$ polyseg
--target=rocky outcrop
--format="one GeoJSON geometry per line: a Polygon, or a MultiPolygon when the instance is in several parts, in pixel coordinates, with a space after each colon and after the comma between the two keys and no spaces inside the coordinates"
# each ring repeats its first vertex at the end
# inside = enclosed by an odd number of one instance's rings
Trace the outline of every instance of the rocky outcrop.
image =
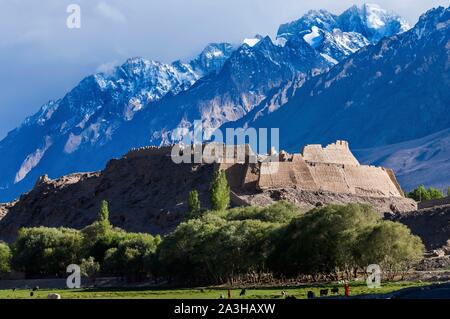
{"type": "Polygon", "coordinates": [[[110,217],[112,224],[129,231],[146,232],[154,234],[165,234],[176,226],[184,217],[187,208],[186,201],[189,191],[196,188],[200,193],[201,201],[205,206],[209,206],[208,190],[214,166],[197,164],[174,164],[171,159],[164,154],[145,154],[141,156],[124,157],[118,160],[111,160],[103,171],[94,173],[73,174],[54,180],[41,178],[33,190],[21,196],[16,203],[0,206],[0,215],[7,213],[0,221],[0,240],[12,241],[15,237],[19,228],[40,226],[57,227],[63,226],[80,229],[96,220],[101,200],[108,200],[110,207],[110,217]]]}
{"type": "Polygon", "coordinates": [[[243,198],[251,205],[265,206],[269,205],[276,201],[282,200],[286,200],[295,204],[306,211],[313,208],[324,206],[331,204],[339,204],[358,203],[367,204],[371,206],[383,216],[386,214],[391,215],[400,212],[405,212],[413,210],[417,208],[417,204],[410,199],[401,197],[377,197],[361,196],[350,194],[343,194],[320,191],[307,191],[294,188],[282,188],[269,190],[256,194],[244,194],[240,197],[243,198]]]}
{"type": "Polygon", "coordinates": [[[407,213],[402,213],[391,216],[390,219],[404,224],[410,228],[413,233],[421,237],[428,251],[439,250],[449,253],[450,251],[447,247],[450,246],[450,205],[442,206],[414,211],[407,213]]]}

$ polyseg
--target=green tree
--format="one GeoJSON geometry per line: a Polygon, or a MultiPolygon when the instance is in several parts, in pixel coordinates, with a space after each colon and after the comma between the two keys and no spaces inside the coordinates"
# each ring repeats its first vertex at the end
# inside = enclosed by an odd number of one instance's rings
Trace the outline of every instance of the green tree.
{"type": "Polygon", "coordinates": [[[104,199],[101,203],[101,206],[99,212],[99,221],[108,225],[109,225],[109,205],[107,201],[105,200],[104,199]]]}
{"type": "Polygon", "coordinates": [[[22,271],[29,275],[54,275],[60,273],[65,273],[67,266],[71,264],[79,264],[81,260],[81,256],[82,236],[79,231],[65,228],[52,228],[40,227],[38,228],[23,228],[19,230],[16,240],[12,246],[12,265],[15,270],[22,271]]]}
{"type": "Polygon", "coordinates": [[[427,189],[426,189],[424,185],[421,185],[408,194],[408,197],[413,199],[417,201],[418,202],[424,201],[426,200],[439,199],[443,198],[444,196],[443,192],[435,188],[431,187],[427,189]]]}
{"type": "Polygon", "coordinates": [[[146,262],[149,256],[155,252],[160,239],[154,237],[148,234],[136,233],[127,233],[120,242],[117,247],[109,249],[106,253],[104,264],[104,270],[109,273],[116,274],[132,275],[137,276],[147,273],[146,262]]]}
{"type": "Polygon", "coordinates": [[[408,194],[408,197],[413,199],[418,202],[431,199],[429,197],[429,196],[428,192],[425,187],[424,185],[421,185],[408,194]]]}
{"type": "Polygon", "coordinates": [[[218,284],[232,280],[235,276],[244,275],[250,273],[255,274],[266,271],[267,259],[272,248],[271,237],[275,229],[279,227],[278,223],[267,222],[255,219],[227,220],[223,218],[221,213],[214,212],[205,214],[199,218],[189,220],[179,225],[176,230],[166,237],[158,249],[158,255],[159,267],[164,270],[169,277],[181,279],[190,284],[218,284]]]}
{"type": "Polygon", "coordinates": [[[192,217],[197,215],[200,210],[201,206],[200,203],[199,194],[197,190],[193,190],[189,193],[188,204],[188,215],[192,217]]]}
{"type": "Polygon", "coordinates": [[[250,219],[263,221],[266,222],[285,224],[289,223],[293,218],[301,216],[303,214],[299,208],[293,204],[286,201],[278,201],[271,205],[263,208],[255,206],[239,207],[228,210],[218,214],[222,217],[230,221],[235,220],[246,220],[250,219]]]}
{"type": "Polygon", "coordinates": [[[107,250],[113,247],[117,247],[120,240],[124,233],[121,229],[112,227],[109,221],[109,210],[107,201],[103,199],[98,214],[98,220],[84,228],[81,232],[83,236],[83,243],[82,248],[84,257],[92,257],[101,264],[103,261],[107,250]]]}
{"type": "Polygon", "coordinates": [[[275,239],[276,247],[269,259],[271,268],[278,273],[289,276],[301,274],[313,275],[324,274],[332,274],[336,277],[343,273],[348,277],[354,272],[357,266],[354,256],[354,251],[357,242],[357,238],[361,231],[370,226],[374,226],[380,218],[377,212],[373,210],[370,206],[357,204],[350,204],[345,206],[337,205],[332,205],[322,208],[316,208],[302,216],[294,219],[284,228],[280,229],[275,239]]]}
{"type": "Polygon", "coordinates": [[[219,170],[214,173],[214,177],[211,186],[211,201],[212,209],[218,211],[225,210],[229,206],[230,202],[230,188],[227,180],[225,170],[219,170]]]}
{"type": "Polygon", "coordinates": [[[86,259],[83,258],[80,265],[81,271],[81,275],[88,278],[95,277],[100,270],[100,265],[99,263],[95,261],[94,257],[90,257],[86,259]]]}
{"type": "Polygon", "coordinates": [[[11,251],[9,246],[5,243],[0,241],[0,274],[2,273],[6,273],[10,272],[11,268],[11,251]]]}
{"type": "Polygon", "coordinates": [[[441,190],[431,187],[428,190],[429,195],[430,199],[440,199],[444,198],[444,194],[441,190]]]}
{"type": "Polygon", "coordinates": [[[83,256],[88,257],[92,257],[101,264],[102,264],[105,257],[106,251],[110,249],[118,246],[125,233],[125,232],[119,229],[113,228],[101,221],[98,221],[84,228],[81,232],[83,236],[83,241],[82,248],[83,256]]]}
{"type": "Polygon", "coordinates": [[[421,240],[418,236],[412,235],[410,230],[405,225],[389,221],[381,221],[376,226],[368,228],[365,232],[361,233],[358,239],[357,257],[359,265],[364,268],[372,264],[378,264],[382,269],[383,273],[395,275],[400,272],[409,270],[413,265],[423,259],[424,250],[424,246],[421,240]]]}

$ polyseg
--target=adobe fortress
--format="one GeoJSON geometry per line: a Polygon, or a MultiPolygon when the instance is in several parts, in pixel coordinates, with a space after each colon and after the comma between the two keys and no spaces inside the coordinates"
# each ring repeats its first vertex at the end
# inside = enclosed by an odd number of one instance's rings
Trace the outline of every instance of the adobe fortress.
{"type": "Polygon", "coordinates": [[[351,152],[347,141],[338,141],[323,148],[321,145],[306,145],[301,154],[289,154],[283,151],[277,156],[277,160],[270,162],[263,158],[256,163],[249,163],[248,159],[253,153],[249,147],[245,145],[246,161],[240,163],[236,161],[230,163],[229,158],[219,164],[219,168],[226,171],[232,189],[241,190],[263,190],[290,188],[306,191],[326,192],[340,194],[348,194],[361,196],[387,198],[396,197],[404,197],[403,192],[392,170],[380,167],[361,165],[351,152]]]}

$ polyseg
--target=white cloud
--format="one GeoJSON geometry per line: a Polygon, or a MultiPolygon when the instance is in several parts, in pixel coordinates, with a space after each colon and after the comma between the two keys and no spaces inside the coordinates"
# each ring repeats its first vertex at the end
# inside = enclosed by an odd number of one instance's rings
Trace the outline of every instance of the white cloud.
{"type": "Polygon", "coordinates": [[[127,20],[123,13],[118,9],[102,1],[98,4],[96,8],[96,12],[102,16],[117,22],[123,23],[127,20]]]}
{"type": "Polygon", "coordinates": [[[101,73],[108,74],[112,73],[112,72],[119,63],[116,59],[115,61],[104,63],[99,65],[96,70],[96,73],[101,73]]]}

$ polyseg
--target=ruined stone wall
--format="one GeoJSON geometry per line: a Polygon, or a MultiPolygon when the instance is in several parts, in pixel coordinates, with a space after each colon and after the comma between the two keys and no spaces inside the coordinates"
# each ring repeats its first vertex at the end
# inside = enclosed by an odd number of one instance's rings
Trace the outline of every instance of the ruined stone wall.
{"type": "Polygon", "coordinates": [[[387,171],[381,167],[367,166],[346,166],[343,168],[346,181],[354,193],[361,196],[386,197],[401,197],[403,196],[392,181],[387,171]]]}
{"type": "Polygon", "coordinates": [[[404,197],[403,193],[392,171],[379,167],[360,165],[349,149],[347,141],[339,141],[324,148],[319,145],[309,145],[304,148],[304,154],[287,155],[283,151],[280,155],[280,162],[268,163],[260,163],[259,189],[295,188],[307,191],[324,191],[334,193],[341,193],[375,197],[404,197]]]}
{"type": "Polygon", "coordinates": [[[363,196],[382,197],[401,197],[403,196],[392,181],[387,171],[382,168],[367,166],[350,166],[321,163],[283,162],[277,163],[262,163],[260,177],[258,185],[260,189],[272,189],[289,187],[293,187],[304,190],[312,190],[352,194],[363,196]]]}
{"type": "Polygon", "coordinates": [[[288,187],[298,187],[307,190],[315,190],[319,188],[313,177],[307,163],[299,156],[294,156],[293,161],[291,162],[283,162],[261,163],[260,175],[258,184],[258,188],[263,189],[288,187]]]}
{"type": "Polygon", "coordinates": [[[302,154],[305,161],[313,163],[322,163],[350,165],[359,165],[359,163],[355,157],[354,157],[349,148],[348,142],[344,141],[337,141],[336,143],[328,145],[324,148],[320,145],[308,145],[304,147],[302,154]]]}
{"type": "Polygon", "coordinates": [[[134,148],[129,151],[125,156],[124,154],[124,158],[130,159],[140,157],[145,157],[155,155],[165,155],[169,156],[171,154],[172,146],[159,147],[153,146],[145,146],[147,147],[134,148]]]}
{"type": "Polygon", "coordinates": [[[336,193],[350,193],[355,194],[354,190],[347,182],[345,177],[345,173],[342,166],[331,164],[315,163],[310,165],[310,170],[313,177],[315,181],[318,186],[318,190],[322,191],[326,191],[336,193]]]}

